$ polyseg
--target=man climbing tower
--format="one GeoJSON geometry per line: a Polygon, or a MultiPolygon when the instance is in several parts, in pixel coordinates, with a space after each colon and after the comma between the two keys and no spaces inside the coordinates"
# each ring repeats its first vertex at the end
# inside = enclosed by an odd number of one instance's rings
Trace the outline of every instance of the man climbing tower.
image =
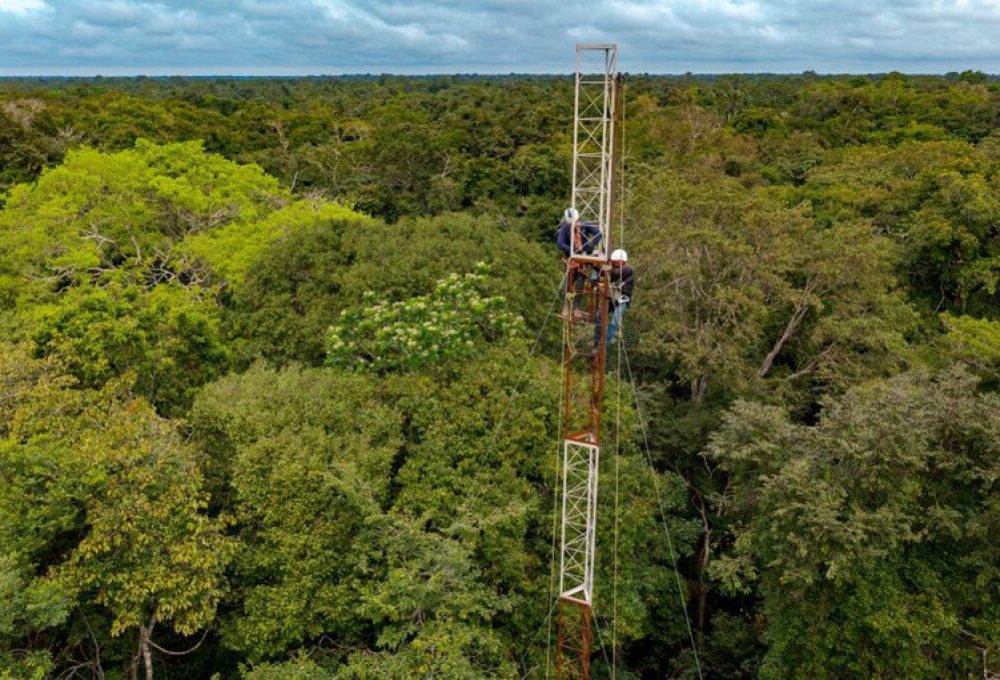
{"type": "MultiPolygon", "coordinates": [[[[557,246],[567,262],[569,268],[577,268],[586,266],[589,270],[588,277],[595,281],[600,271],[591,265],[586,265],[572,260],[572,255],[594,255],[600,245],[602,237],[601,231],[596,224],[580,220],[579,212],[574,207],[570,207],[565,210],[557,232],[557,246]]],[[[584,286],[584,277],[576,277],[574,284],[574,292],[571,296],[573,300],[567,299],[564,304],[562,316],[568,316],[572,307],[574,315],[582,316],[586,313],[579,309],[579,303],[584,286]]]]}
{"type": "Polygon", "coordinates": [[[591,255],[599,248],[602,235],[598,226],[594,223],[581,221],[578,212],[574,207],[565,209],[563,219],[559,226],[557,234],[557,246],[566,258],[570,258],[571,254],[582,255],[580,254],[591,255]]]}
{"type": "MultiPolygon", "coordinates": [[[[617,249],[611,254],[610,261],[611,268],[609,274],[611,287],[609,304],[610,320],[607,327],[606,345],[610,348],[623,320],[624,316],[631,301],[634,287],[634,269],[627,263],[628,257],[627,252],[623,249],[617,249]]],[[[602,319],[598,319],[595,325],[594,346],[597,347],[602,329],[602,319]]]]}

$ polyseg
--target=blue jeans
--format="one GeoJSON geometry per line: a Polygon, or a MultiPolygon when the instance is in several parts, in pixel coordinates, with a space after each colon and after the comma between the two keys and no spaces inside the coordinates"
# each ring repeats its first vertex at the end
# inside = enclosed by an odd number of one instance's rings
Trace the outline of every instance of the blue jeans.
{"type": "MultiPolygon", "coordinates": [[[[607,328],[606,345],[610,347],[621,325],[629,303],[623,302],[610,307],[611,313],[611,318],[607,328]]],[[[595,328],[594,343],[598,344],[602,327],[602,320],[599,315],[595,328]]]]}

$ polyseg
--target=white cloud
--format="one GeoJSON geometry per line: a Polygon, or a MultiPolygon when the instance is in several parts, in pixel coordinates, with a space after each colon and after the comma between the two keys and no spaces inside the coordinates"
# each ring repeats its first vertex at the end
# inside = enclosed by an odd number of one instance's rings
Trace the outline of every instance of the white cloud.
{"type": "Polygon", "coordinates": [[[48,5],[42,0],[0,0],[0,12],[5,12],[22,15],[31,11],[46,9],[48,5]]]}
{"type": "Polygon", "coordinates": [[[0,0],[0,72],[27,71],[48,73],[124,70],[128,72],[306,72],[568,72],[572,67],[574,42],[615,41],[621,45],[620,64],[625,70],[661,72],[776,71],[940,71],[970,68],[1000,72],[1000,0],[883,0],[855,3],[831,0],[576,0],[368,0],[103,0],[0,0]]]}
{"type": "Polygon", "coordinates": [[[727,17],[731,17],[746,20],[757,20],[763,17],[764,10],[763,6],[754,0],[697,0],[696,4],[708,11],[713,11],[727,17]]]}

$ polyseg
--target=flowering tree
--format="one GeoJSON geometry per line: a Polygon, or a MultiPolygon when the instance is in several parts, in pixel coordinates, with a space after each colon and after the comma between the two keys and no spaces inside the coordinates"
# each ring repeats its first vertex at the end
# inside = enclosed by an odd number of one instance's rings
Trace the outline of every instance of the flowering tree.
{"type": "Polygon", "coordinates": [[[487,297],[483,292],[486,281],[486,265],[480,262],[474,272],[461,276],[455,273],[439,281],[431,294],[396,302],[377,301],[372,293],[365,294],[365,306],[343,311],[339,323],[329,329],[326,339],[328,365],[356,370],[388,371],[417,369],[455,358],[469,355],[480,341],[495,341],[515,335],[523,328],[523,320],[517,315],[506,311],[507,300],[502,296],[487,297]]]}

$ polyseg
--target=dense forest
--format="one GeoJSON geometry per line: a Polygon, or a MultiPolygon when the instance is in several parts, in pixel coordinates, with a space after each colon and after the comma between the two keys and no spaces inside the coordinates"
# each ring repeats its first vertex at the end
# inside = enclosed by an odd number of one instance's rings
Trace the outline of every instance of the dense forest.
{"type": "MultiPolygon", "coordinates": [[[[563,77],[383,77],[282,79],[19,79],[0,81],[0,679],[216,678],[220,680],[503,679],[552,677],[554,501],[559,439],[561,261],[552,240],[570,188],[572,81],[563,77]]],[[[943,76],[631,76],[627,79],[621,216],[637,288],[619,345],[610,351],[597,563],[595,679],[1000,678],[1000,85],[977,71],[943,76]]]]}

